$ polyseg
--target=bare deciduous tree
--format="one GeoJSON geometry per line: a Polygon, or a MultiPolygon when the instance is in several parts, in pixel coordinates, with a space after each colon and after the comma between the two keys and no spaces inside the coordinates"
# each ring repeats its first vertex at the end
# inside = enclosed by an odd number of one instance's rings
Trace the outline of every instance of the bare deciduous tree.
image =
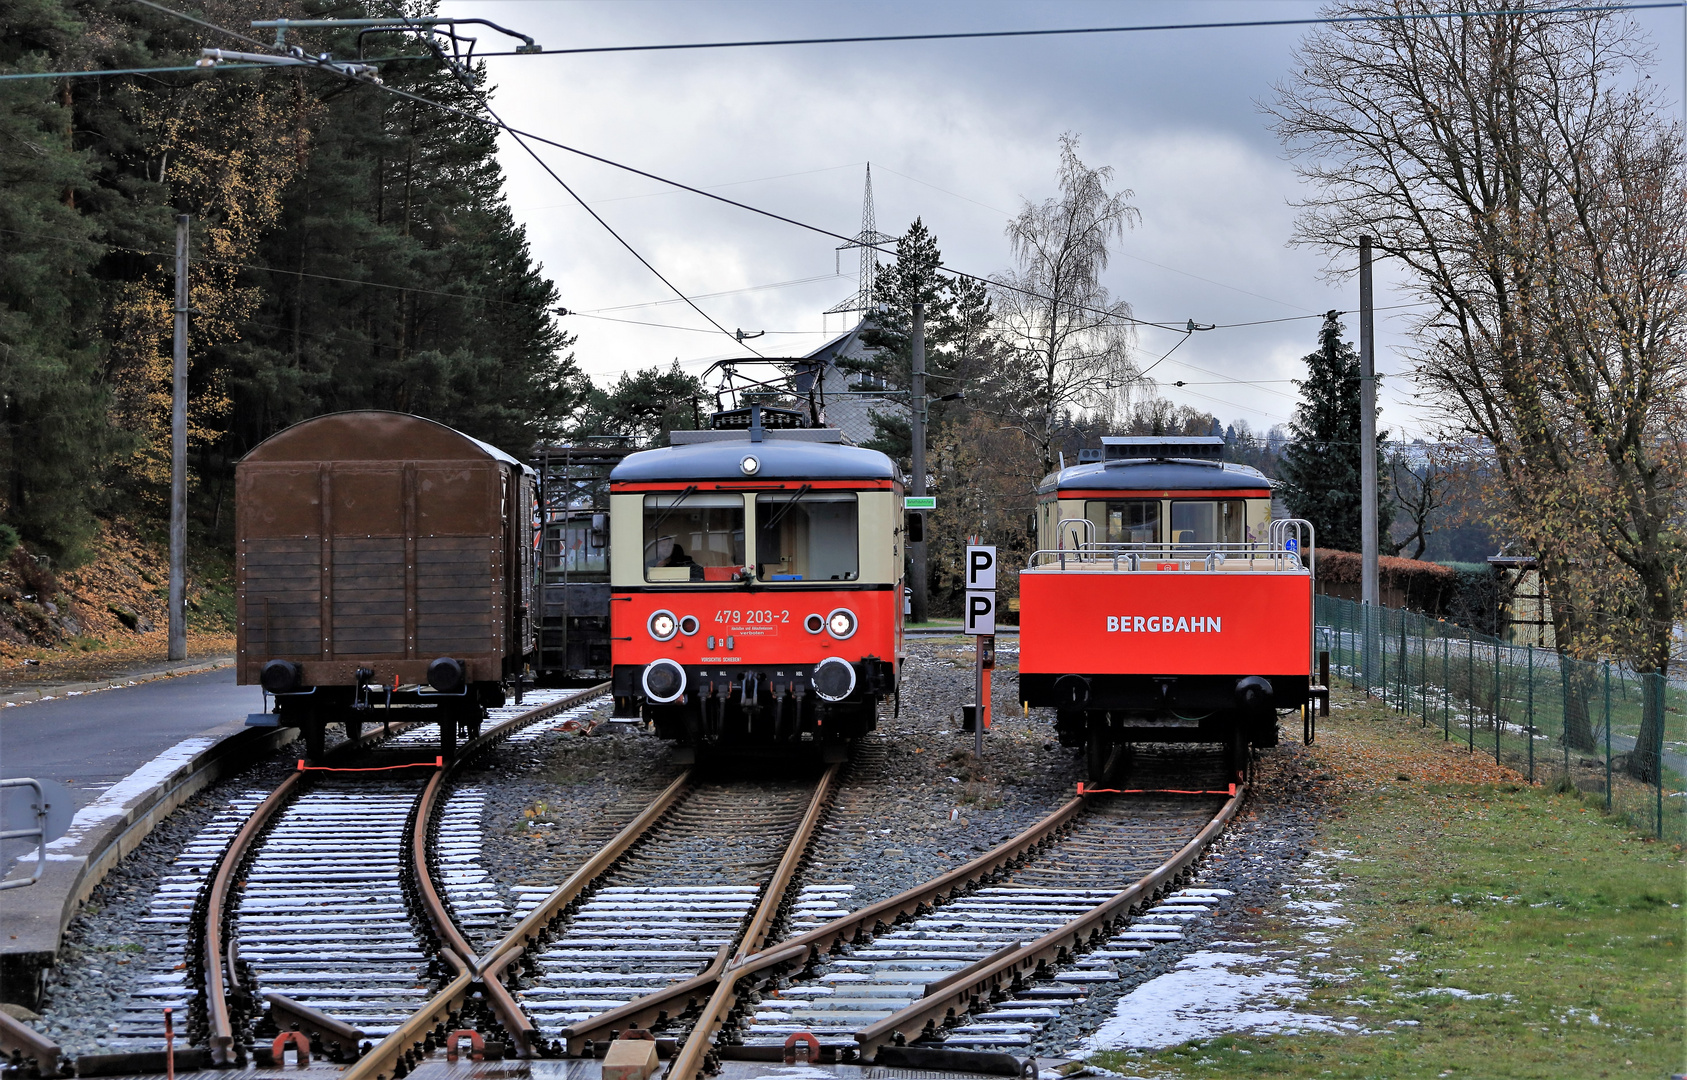
{"type": "MultiPolygon", "coordinates": [[[[1679,128],[1668,124],[1641,76],[1650,56],[1645,38],[1627,18],[1612,12],[1519,12],[1505,0],[1460,5],[1509,12],[1454,19],[1412,18],[1325,26],[1307,36],[1270,110],[1314,192],[1303,205],[1298,238],[1345,262],[1362,233],[1406,268],[1408,287],[1432,306],[1414,327],[1418,378],[1451,428],[1489,440],[1509,507],[1504,526],[1538,556],[1551,592],[1559,647],[1580,655],[1617,650],[1643,670],[1666,671],[1673,624],[1681,617],[1687,552],[1683,507],[1683,393],[1687,383],[1687,296],[1667,269],[1680,264],[1687,231],[1687,189],[1679,128]]],[[[1344,0],[1325,10],[1334,15],[1417,15],[1451,9],[1432,0],[1344,0]]],[[[1661,700],[1647,715],[1662,724],[1661,700]]]]}
{"type": "Polygon", "coordinates": [[[1068,133],[1061,137],[1060,195],[1035,204],[1027,200],[1007,231],[1017,268],[997,277],[993,292],[998,320],[1006,332],[1007,358],[990,388],[1038,449],[1045,471],[1054,469],[1056,434],[1063,413],[1090,410],[1140,378],[1130,358],[1130,305],[1113,299],[1099,279],[1109,262],[1109,248],[1139,217],[1128,190],[1109,192],[1113,169],[1088,167],[1078,158],[1078,136],[1068,133]]]}
{"type": "Polygon", "coordinates": [[[1400,543],[1400,554],[1410,545],[1414,548],[1408,558],[1421,559],[1427,546],[1434,514],[1446,505],[1450,478],[1439,459],[1439,450],[1432,448],[1418,455],[1411,446],[1401,446],[1389,459],[1388,464],[1395,500],[1411,527],[1400,543]]]}

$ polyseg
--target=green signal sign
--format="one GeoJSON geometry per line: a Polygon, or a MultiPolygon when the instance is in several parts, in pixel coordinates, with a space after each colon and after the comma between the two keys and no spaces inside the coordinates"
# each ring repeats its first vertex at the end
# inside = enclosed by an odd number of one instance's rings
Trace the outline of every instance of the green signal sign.
{"type": "Polygon", "coordinates": [[[936,500],[934,496],[910,496],[905,498],[905,510],[936,510],[936,500]]]}

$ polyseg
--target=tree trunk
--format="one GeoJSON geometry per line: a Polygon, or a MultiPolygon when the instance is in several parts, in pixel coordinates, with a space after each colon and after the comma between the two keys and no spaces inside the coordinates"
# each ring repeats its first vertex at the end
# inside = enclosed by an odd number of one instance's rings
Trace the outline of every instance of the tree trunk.
{"type": "Polygon", "coordinates": [[[1666,699],[1666,675],[1656,672],[1642,673],[1642,722],[1635,747],[1628,756],[1625,772],[1636,780],[1649,784],[1657,783],[1661,778],[1661,748],[1663,743],[1666,699]]]}
{"type": "Polygon", "coordinates": [[[1573,749],[1592,752],[1597,748],[1589,706],[1596,686],[1596,680],[1590,665],[1574,659],[1560,651],[1559,656],[1563,693],[1563,741],[1573,749]]]}

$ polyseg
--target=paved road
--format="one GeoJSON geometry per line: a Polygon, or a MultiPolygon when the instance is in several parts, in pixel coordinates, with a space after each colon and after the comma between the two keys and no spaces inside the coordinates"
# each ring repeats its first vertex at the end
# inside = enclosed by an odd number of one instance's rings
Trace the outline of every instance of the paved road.
{"type": "MultiPolygon", "coordinates": [[[[33,777],[57,780],[71,786],[78,809],[95,800],[101,792],[181,740],[263,708],[261,689],[237,686],[233,667],[218,670],[0,709],[0,778],[33,777]]],[[[9,841],[5,856],[16,857],[9,841]]]]}

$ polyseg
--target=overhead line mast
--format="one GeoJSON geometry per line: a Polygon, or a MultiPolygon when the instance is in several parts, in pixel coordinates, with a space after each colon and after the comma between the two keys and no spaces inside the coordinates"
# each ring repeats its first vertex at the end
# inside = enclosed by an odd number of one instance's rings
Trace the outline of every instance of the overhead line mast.
{"type": "Polygon", "coordinates": [[[852,249],[859,249],[860,268],[856,295],[846,298],[827,310],[824,314],[861,312],[864,319],[872,310],[874,290],[878,268],[877,258],[880,245],[895,242],[898,238],[881,233],[876,229],[876,217],[871,178],[870,162],[866,165],[861,231],[836,249],[839,253],[852,249]]]}

